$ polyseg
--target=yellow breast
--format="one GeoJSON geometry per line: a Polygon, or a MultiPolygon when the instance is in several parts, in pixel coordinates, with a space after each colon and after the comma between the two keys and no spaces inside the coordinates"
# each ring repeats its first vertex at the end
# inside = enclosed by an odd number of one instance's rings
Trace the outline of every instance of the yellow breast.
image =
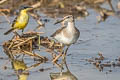
{"type": "Polygon", "coordinates": [[[29,17],[26,11],[21,11],[20,14],[17,19],[14,25],[13,26],[14,28],[19,29],[24,29],[28,23],[29,17]]]}

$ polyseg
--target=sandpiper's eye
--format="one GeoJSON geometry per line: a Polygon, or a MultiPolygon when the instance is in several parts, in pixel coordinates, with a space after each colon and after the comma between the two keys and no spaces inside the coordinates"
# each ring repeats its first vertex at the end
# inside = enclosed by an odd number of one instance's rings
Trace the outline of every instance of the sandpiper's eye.
{"type": "Polygon", "coordinates": [[[71,18],[69,16],[66,18],[71,18]]]}

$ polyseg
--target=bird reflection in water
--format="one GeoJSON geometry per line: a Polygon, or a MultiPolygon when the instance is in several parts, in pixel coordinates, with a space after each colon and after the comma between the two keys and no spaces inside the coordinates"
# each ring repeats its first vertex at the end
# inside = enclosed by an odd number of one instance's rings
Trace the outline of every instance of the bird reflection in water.
{"type": "Polygon", "coordinates": [[[28,66],[27,65],[24,61],[25,60],[20,61],[22,60],[18,60],[13,58],[12,60],[11,58],[11,63],[13,69],[14,69],[16,76],[17,74],[18,80],[27,80],[27,79],[29,75],[29,70],[34,68],[40,65],[42,63],[40,62],[41,63],[36,63],[32,65],[28,66]]]}
{"type": "Polygon", "coordinates": [[[19,60],[15,59],[13,59],[11,63],[12,64],[12,68],[13,68],[15,72],[18,77],[18,80],[27,80],[27,79],[29,75],[29,71],[27,70],[27,66],[24,62],[24,61],[19,60]]]}
{"type": "Polygon", "coordinates": [[[50,76],[51,80],[78,80],[76,76],[71,73],[67,65],[66,60],[65,60],[60,64],[62,65],[61,70],[60,72],[52,73],[54,72],[50,73],[50,76]],[[62,72],[64,71],[62,71],[64,66],[65,64],[66,71],[62,72]]]}

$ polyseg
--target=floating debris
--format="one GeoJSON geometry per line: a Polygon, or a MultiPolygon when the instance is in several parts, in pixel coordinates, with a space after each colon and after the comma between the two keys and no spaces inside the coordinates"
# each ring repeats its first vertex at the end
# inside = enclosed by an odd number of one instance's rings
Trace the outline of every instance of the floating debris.
{"type": "Polygon", "coordinates": [[[94,6],[94,10],[100,14],[100,16],[97,16],[98,22],[98,23],[103,22],[110,16],[115,16],[115,12],[113,10],[109,10],[104,8],[99,7],[101,6],[95,5],[94,6]]]}
{"type": "MultiPolygon", "coordinates": [[[[28,32],[20,36],[15,36],[10,40],[3,43],[3,47],[6,54],[10,56],[14,56],[13,57],[19,54],[20,55],[22,54],[31,56],[39,58],[43,60],[47,60],[47,58],[40,55],[36,53],[33,53],[33,50],[38,49],[39,49],[40,45],[41,46],[45,47],[47,52],[52,52],[56,51],[58,52],[62,52],[62,51],[64,47],[61,43],[55,42],[55,41],[50,39],[47,37],[39,36],[39,33],[37,32],[28,32]]],[[[57,55],[55,52],[54,54],[54,58],[56,54],[57,55]]]]}
{"type": "MultiPolygon", "coordinates": [[[[100,51],[98,54],[99,57],[89,58],[91,59],[87,59],[85,60],[91,63],[95,66],[96,66],[96,68],[100,71],[104,71],[102,70],[106,67],[120,67],[120,63],[119,58],[117,59],[114,60],[116,61],[105,61],[106,59],[100,51]]],[[[110,73],[112,71],[111,69],[110,73]]]]}

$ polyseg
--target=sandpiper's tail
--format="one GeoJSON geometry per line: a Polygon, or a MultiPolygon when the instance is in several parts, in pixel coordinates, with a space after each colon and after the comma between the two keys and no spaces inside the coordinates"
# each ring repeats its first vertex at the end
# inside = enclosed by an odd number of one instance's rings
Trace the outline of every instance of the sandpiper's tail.
{"type": "Polygon", "coordinates": [[[10,33],[15,29],[13,28],[10,29],[6,32],[3,34],[6,35],[10,33]]]}

